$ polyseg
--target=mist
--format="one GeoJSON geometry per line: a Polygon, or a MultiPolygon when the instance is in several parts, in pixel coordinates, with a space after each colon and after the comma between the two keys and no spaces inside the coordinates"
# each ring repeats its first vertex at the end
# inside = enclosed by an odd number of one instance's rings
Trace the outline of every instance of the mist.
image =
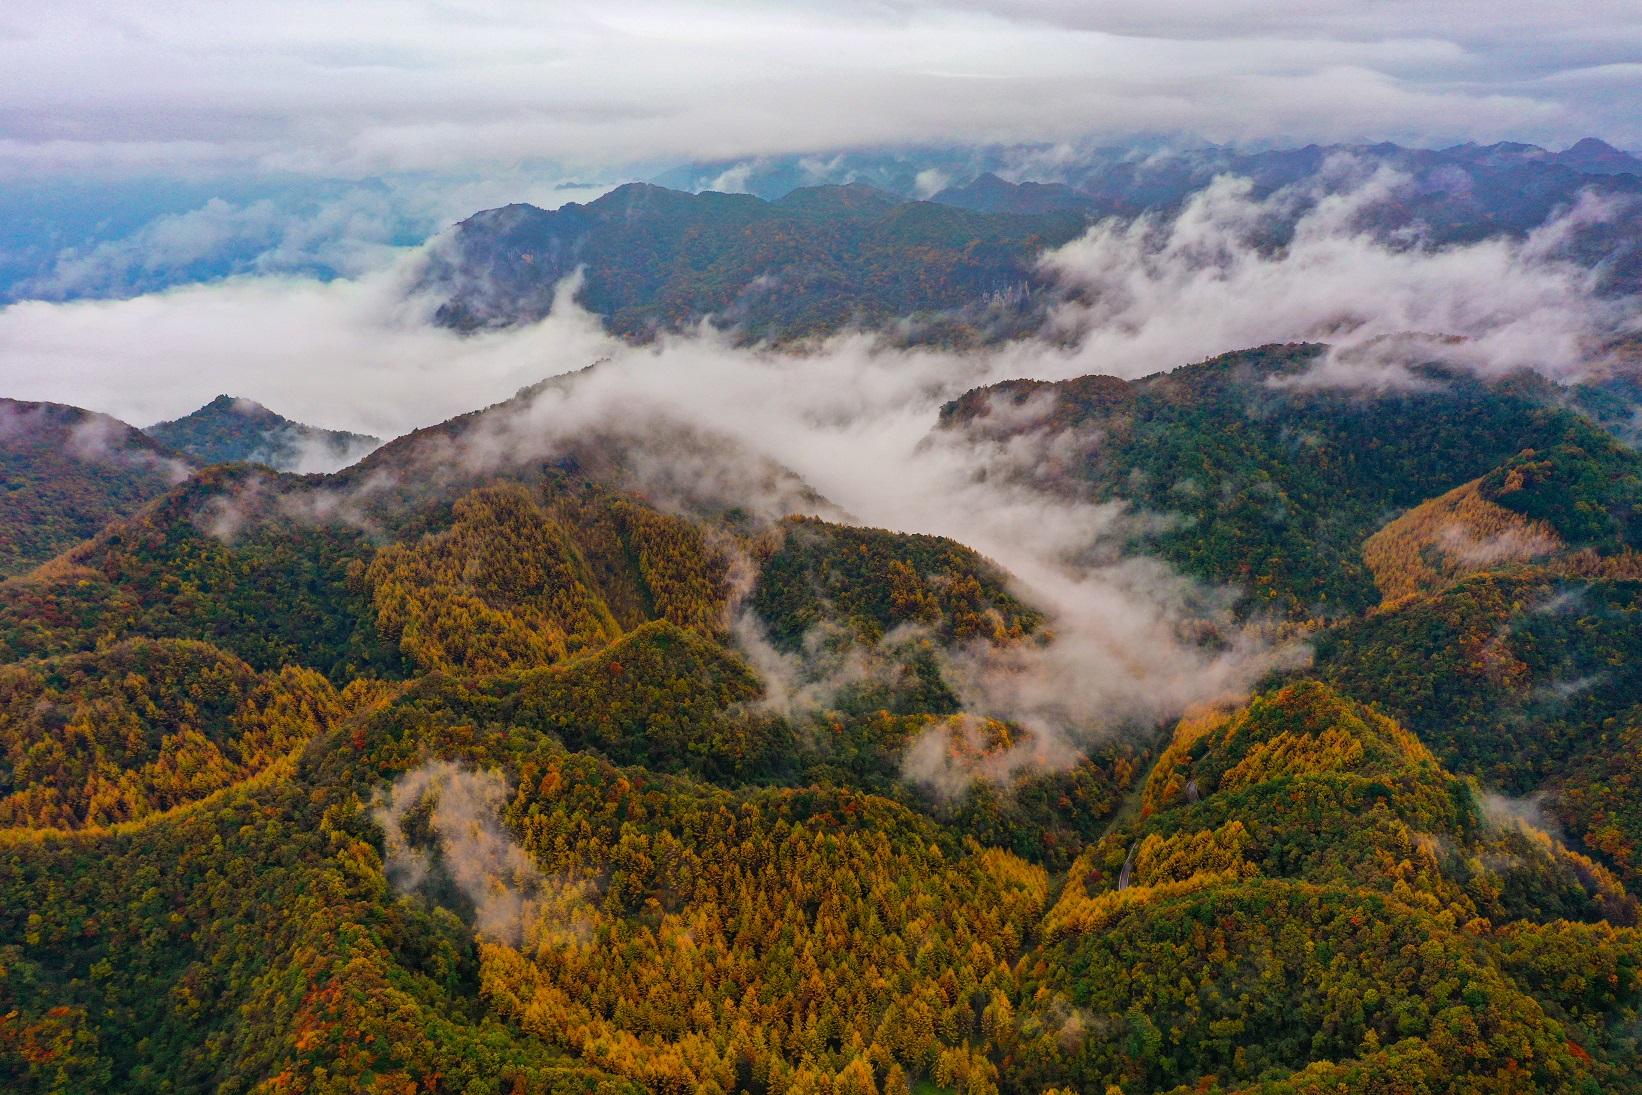
{"type": "MultiPolygon", "coordinates": [[[[905,428],[926,425],[930,408],[968,388],[1009,378],[1060,379],[1095,373],[1134,378],[1238,348],[1285,341],[1327,341],[1334,351],[1311,381],[1371,387],[1397,383],[1409,360],[1443,359],[1491,374],[1526,367],[1566,381],[1601,367],[1605,343],[1639,328],[1635,303],[1598,296],[1593,273],[1562,256],[1569,232],[1601,223],[1617,211],[1594,201],[1581,203],[1524,240],[1499,238],[1441,248],[1424,245],[1415,233],[1387,243],[1363,224],[1370,211],[1406,197],[1407,178],[1381,170],[1330,196],[1303,185],[1258,200],[1249,181],[1225,176],[1189,200],[1178,215],[1105,220],[1041,260],[1058,287],[1045,341],[1030,340],[965,355],[887,349],[868,333],[842,333],[796,357],[739,347],[706,330],[638,349],[612,338],[572,301],[578,284],[568,278],[548,319],[530,326],[463,337],[427,322],[438,302],[410,295],[423,263],[421,249],[395,250],[384,265],[351,280],[243,276],[119,300],[23,301],[0,309],[0,374],[9,397],[73,402],[139,424],[184,415],[221,392],[258,400],[302,421],[389,437],[507,398],[529,384],[601,361],[664,386],[651,402],[670,407],[680,397],[715,422],[714,401],[686,390],[749,378],[816,423],[899,419],[905,428]],[[686,383],[669,385],[674,372],[688,372],[686,383]]],[[[1348,177],[1360,168],[1344,157],[1331,170],[1348,177]]],[[[761,436],[778,440],[783,423],[772,422],[761,436]]]]}
{"type": "Polygon", "coordinates": [[[575,910],[586,887],[545,877],[503,826],[501,813],[510,789],[500,772],[467,770],[448,761],[433,761],[398,776],[372,814],[384,832],[384,870],[397,891],[408,894],[423,890],[436,870],[443,874],[472,906],[475,930],[491,940],[517,946],[527,934],[538,940],[566,932],[574,936],[583,930],[578,917],[565,915],[575,910]],[[413,843],[405,831],[408,816],[426,808],[426,826],[432,847],[413,843]],[[565,921],[556,925],[540,925],[534,921],[548,909],[565,921]]]}
{"type": "MultiPolygon", "coordinates": [[[[1604,339],[1635,324],[1632,302],[1605,299],[1597,292],[1598,274],[1563,255],[1570,232],[1611,218],[1618,209],[1594,198],[1583,201],[1520,241],[1500,236],[1462,246],[1428,247],[1416,227],[1386,242],[1369,230],[1374,211],[1414,198],[1409,177],[1381,168],[1335,194],[1321,195],[1304,183],[1258,200],[1250,180],[1224,175],[1188,201],[1177,216],[1145,215],[1128,222],[1108,219],[1043,260],[1076,295],[1058,308],[1050,323],[1057,334],[1077,340],[1076,371],[1134,376],[1217,353],[1270,342],[1323,341],[1334,351],[1311,379],[1319,385],[1383,386],[1406,382],[1405,365],[1438,358],[1493,375],[1529,368],[1559,380],[1573,380],[1600,365],[1604,339]]],[[[1340,155],[1322,173],[1351,179],[1362,167],[1340,155]]]]}

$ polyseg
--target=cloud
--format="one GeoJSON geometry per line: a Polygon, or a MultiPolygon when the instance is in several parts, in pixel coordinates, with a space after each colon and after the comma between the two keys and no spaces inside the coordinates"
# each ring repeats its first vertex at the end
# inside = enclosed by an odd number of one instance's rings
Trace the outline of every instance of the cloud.
{"type": "Polygon", "coordinates": [[[901,759],[901,777],[941,803],[961,799],[978,779],[1006,785],[1015,777],[1027,772],[1062,769],[1074,765],[1081,755],[1062,739],[1032,739],[1020,744],[1009,741],[1007,727],[965,712],[931,723],[907,748],[901,759]]]}
{"type": "Polygon", "coordinates": [[[1478,567],[1488,567],[1511,561],[1527,561],[1553,554],[1561,545],[1553,535],[1533,525],[1521,528],[1509,527],[1487,536],[1479,537],[1467,525],[1453,524],[1442,527],[1439,541],[1440,548],[1447,554],[1463,563],[1478,567]]]}
{"type": "MultiPolygon", "coordinates": [[[[68,448],[77,458],[89,462],[158,472],[174,483],[180,483],[192,473],[192,469],[180,461],[132,444],[130,435],[123,424],[111,418],[96,415],[87,417],[75,425],[69,433],[68,448]]],[[[0,436],[6,431],[7,424],[0,421],[0,436]]]]}
{"type": "MultiPolygon", "coordinates": [[[[0,309],[0,383],[8,396],[78,403],[139,424],[183,415],[224,391],[268,403],[301,421],[388,437],[506,398],[528,384],[604,361],[570,402],[558,388],[545,391],[517,432],[492,438],[503,449],[568,423],[644,432],[646,419],[703,423],[800,472],[821,494],[870,519],[848,499],[866,484],[882,495],[880,508],[905,513],[932,484],[881,474],[881,467],[935,466],[933,455],[914,452],[942,399],[1012,376],[1057,379],[1099,372],[1133,378],[1231,349],[1277,341],[1329,340],[1340,348],[1330,365],[1353,378],[1414,356],[1443,355],[1488,371],[1527,366],[1561,377],[1577,375],[1625,317],[1624,306],[1593,297],[1591,274],[1557,257],[1569,224],[1602,216],[1596,205],[1583,206],[1529,238],[1433,248],[1413,239],[1383,243],[1363,226],[1366,212],[1399,196],[1400,178],[1382,171],[1337,195],[1285,192],[1258,201],[1245,181],[1221,179],[1189,201],[1179,217],[1104,222],[1043,260],[1066,292],[1054,319],[1055,334],[1078,336],[1071,348],[1028,340],[961,357],[931,350],[888,351],[867,334],[843,334],[800,356],[732,346],[712,333],[672,337],[645,349],[619,343],[568,302],[568,285],[549,319],[535,326],[463,337],[427,325],[431,302],[406,298],[422,261],[416,252],[396,252],[386,268],[329,283],[294,277],[239,277],[116,301],[22,302],[0,309]],[[1270,242],[1288,224],[1286,243],[1270,242]]],[[[709,470],[698,458],[676,476],[684,486],[709,470]]],[[[752,485],[733,481],[719,492],[744,494],[752,485]]]]}
{"type": "Polygon", "coordinates": [[[947,173],[937,168],[929,168],[918,172],[915,178],[915,196],[920,199],[928,199],[950,186],[953,181],[947,173]]]}
{"type": "MultiPolygon", "coordinates": [[[[569,201],[592,199],[609,188],[595,184],[563,184],[546,177],[511,171],[483,179],[459,177],[377,179],[366,185],[268,183],[253,187],[254,195],[233,200],[211,196],[196,206],[158,214],[130,229],[122,224],[92,226],[87,237],[51,247],[31,238],[29,225],[13,246],[38,253],[31,263],[22,253],[12,257],[18,268],[13,285],[0,284],[0,299],[64,299],[135,296],[189,283],[219,280],[238,275],[317,277],[359,277],[389,266],[398,254],[477,210],[523,199],[553,209],[569,201]]],[[[86,220],[143,204],[138,195],[116,186],[80,210],[86,220]]]]}
{"type": "Polygon", "coordinates": [[[388,437],[509,397],[527,383],[596,361],[609,345],[596,323],[565,308],[549,326],[470,340],[427,326],[425,303],[405,299],[418,256],[402,255],[388,267],[362,277],[325,283],[306,278],[242,277],[115,301],[22,302],[0,309],[0,383],[9,396],[74,392],[72,400],[138,424],[181,417],[225,391],[275,406],[297,421],[388,437]]]}
{"type": "Polygon", "coordinates": [[[1547,808],[1547,796],[1541,792],[1522,798],[1515,798],[1484,790],[1480,796],[1480,803],[1484,816],[1495,828],[1508,830],[1521,829],[1549,834],[1560,842],[1566,841],[1561,825],[1547,808]]]}
{"type": "Polygon", "coordinates": [[[450,881],[472,907],[475,930],[493,940],[517,946],[529,931],[533,942],[586,936],[594,913],[587,899],[592,887],[546,877],[502,825],[502,810],[510,790],[500,772],[467,770],[447,761],[432,761],[399,776],[376,806],[373,816],[384,832],[385,871],[397,890],[408,894],[423,890],[437,874],[450,881]],[[407,832],[407,820],[425,809],[425,841],[414,841],[407,832]],[[543,913],[551,911],[554,923],[538,923],[543,913]]]}
{"type": "Polygon", "coordinates": [[[366,0],[343,9],[313,0],[154,4],[70,0],[0,22],[0,173],[103,172],[128,173],[244,169],[355,178],[397,170],[443,172],[544,160],[584,166],[668,157],[725,158],[896,142],[1056,140],[1092,133],[1191,132],[1215,139],[1518,138],[1567,142],[1593,132],[1627,144],[1642,144],[1642,129],[1626,95],[1642,27],[1636,6],[1615,0],[1575,5],[1362,3],[1326,0],[1283,6],[1186,0],[1168,4],[953,0],[944,3],[808,2],[778,6],[707,0],[660,0],[615,8],[576,0],[555,4],[366,0]]]}
{"type": "Polygon", "coordinates": [[[892,684],[900,674],[901,662],[891,653],[907,636],[887,636],[875,646],[864,646],[840,626],[821,624],[805,633],[800,651],[790,652],[775,648],[756,612],[743,604],[732,614],[731,637],[764,686],[764,694],[756,707],[792,720],[831,710],[847,690],[869,684],[892,684]]]}
{"type": "MultiPolygon", "coordinates": [[[[1058,332],[1079,342],[1072,360],[1077,371],[1133,375],[1237,347],[1277,341],[1328,340],[1345,358],[1328,361],[1313,383],[1407,382],[1384,374],[1410,358],[1456,360],[1488,374],[1528,368],[1567,380],[1592,367],[1604,341],[1629,322],[1628,304],[1598,297],[1596,272],[1561,257],[1570,234],[1614,214],[1608,203],[1586,200],[1521,241],[1499,236],[1468,245],[1425,246],[1416,226],[1388,243],[1374,227],[1378,213],[1405,197],[1409,179],[1383,167],[1337,193],[1318,194],[1308,182],[1259,200],[1249,180],[1225,175],[1189,199],[1177,216],[1147,215],[1131,221],[1109,220],[1044,258],[1045,267],[1077,292],[1053,317],[1058,332]]],[[[1342,157],[1323,174],[1353,171],[1356,165],[1342,157]]]]}

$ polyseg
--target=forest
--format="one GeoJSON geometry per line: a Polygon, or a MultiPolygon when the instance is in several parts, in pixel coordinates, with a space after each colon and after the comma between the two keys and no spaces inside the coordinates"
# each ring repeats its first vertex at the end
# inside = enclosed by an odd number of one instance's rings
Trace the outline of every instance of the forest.
{"type": "MultiPolygon", "coordinates": [[[[1233,591],[1226,614],[1307,646],[1240,695],[1085,739],[987,707],[973,664],[1025,665],[1063,640],[1055,612],[1003,565],[953,538],[863,526],[780,469],[754,469],[789,513],[738,501],[730,478],[687,492],[646,488],[640,452],[599,431],[483,468],[450,459],[541,392],[402,437],[338,474],[293,475],[200,429],[146,434],[68,407],[6,403],[1,427],[0,620],[0,1087],[21,1093],[755,1093],[765,1095],[1608,1092],[1642,1089],[1642,682],[1642,460],[1603,416],[1618,395],[1429,366],[1422,386],[1368,397],[1276,382],[1310,368],[1326,348],[1296,343],[1238,352],[1139,380],[1014,381],[947,403],[926,443],[998,457],[985,474],[1053,504],[1122,504],[1176,519],[1136,523],[1121,547],[1233,591]]],[[[692,461],[743,459],[718,441],[682,432],[665,440],[692,461]]],[[[885,216],[871,192],[803,198],[852,201],[885,216]]],[[[713,217],[774,216],[729,201],[713,217]]],[[[649,315],[637,294],[612,315],[649,315]]]]}

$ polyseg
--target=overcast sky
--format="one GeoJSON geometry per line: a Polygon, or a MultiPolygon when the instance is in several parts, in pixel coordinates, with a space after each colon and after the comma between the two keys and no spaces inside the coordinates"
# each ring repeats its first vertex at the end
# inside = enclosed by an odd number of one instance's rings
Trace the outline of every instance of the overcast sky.
{"type": "Polygon", "coordinates": [[[1642,4],[1634,0],[1287,0],[1283,3],[1242,0],[955,0],[945,5],[841,0],[753,3],[467,0],[61,0],[0,8],[0,175],[289,171],[347,179],[398,171],[466,171],[544,160],[587,167],[661,158],[708,158],[918,140],[1051,140],[1089,134],[1188,133],[1214,140],[1392,139],[1422,141],[1519,139],[1557,145],[1594,134],[1628,148],[1642,147],[1642,4]]]}

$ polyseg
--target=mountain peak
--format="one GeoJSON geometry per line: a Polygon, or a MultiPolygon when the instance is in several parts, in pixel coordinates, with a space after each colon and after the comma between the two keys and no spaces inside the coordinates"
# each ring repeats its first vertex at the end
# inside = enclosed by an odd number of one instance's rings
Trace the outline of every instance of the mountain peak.
{"type": "Polygon", "coordinates": [[[1035,182],[1014,183],[993,172],[984,172],[966,186],[948,188],[934,195],[932,201],[980,212],[993,213],[1036,214],[1071,211],[1088,211],[1095,203],[1090,196],[1064,184],[1035,182]]]}
{"type": "Polygon", "coordinates": [[[1642,161],[1596,137],[1585,137],[1554,156],[1556,162],[1586,173],[1601,174],[1642,173],[1642,161]]]}
{"type": "Polygon", "coordinates": [[[356,460],[381,444],[378,438],[344,431],[327,430],[291,420],[249,398],[221,394],[187,416],[146,427],[144,434],[208,464],[248,461],[262,463],[279,470],[303,472],[333,470],[356,460]]]}
{"type": "Polygon", "coordinates": [[[1618,149],[1599,138],[1591,137],[1584,137],[1564,151],[1564,154],[1578,153],[1585,154],[1595,153],[1610,154],[1619,153],[1618,149]]]}
{"type": "Polygon", "coordinates": [[[788,211],[828,215],[857,217],[864,216],[878,216],[903,203],[903,199],[864,182],[854,182],[795,188],[773,204],[788,211]]]}

